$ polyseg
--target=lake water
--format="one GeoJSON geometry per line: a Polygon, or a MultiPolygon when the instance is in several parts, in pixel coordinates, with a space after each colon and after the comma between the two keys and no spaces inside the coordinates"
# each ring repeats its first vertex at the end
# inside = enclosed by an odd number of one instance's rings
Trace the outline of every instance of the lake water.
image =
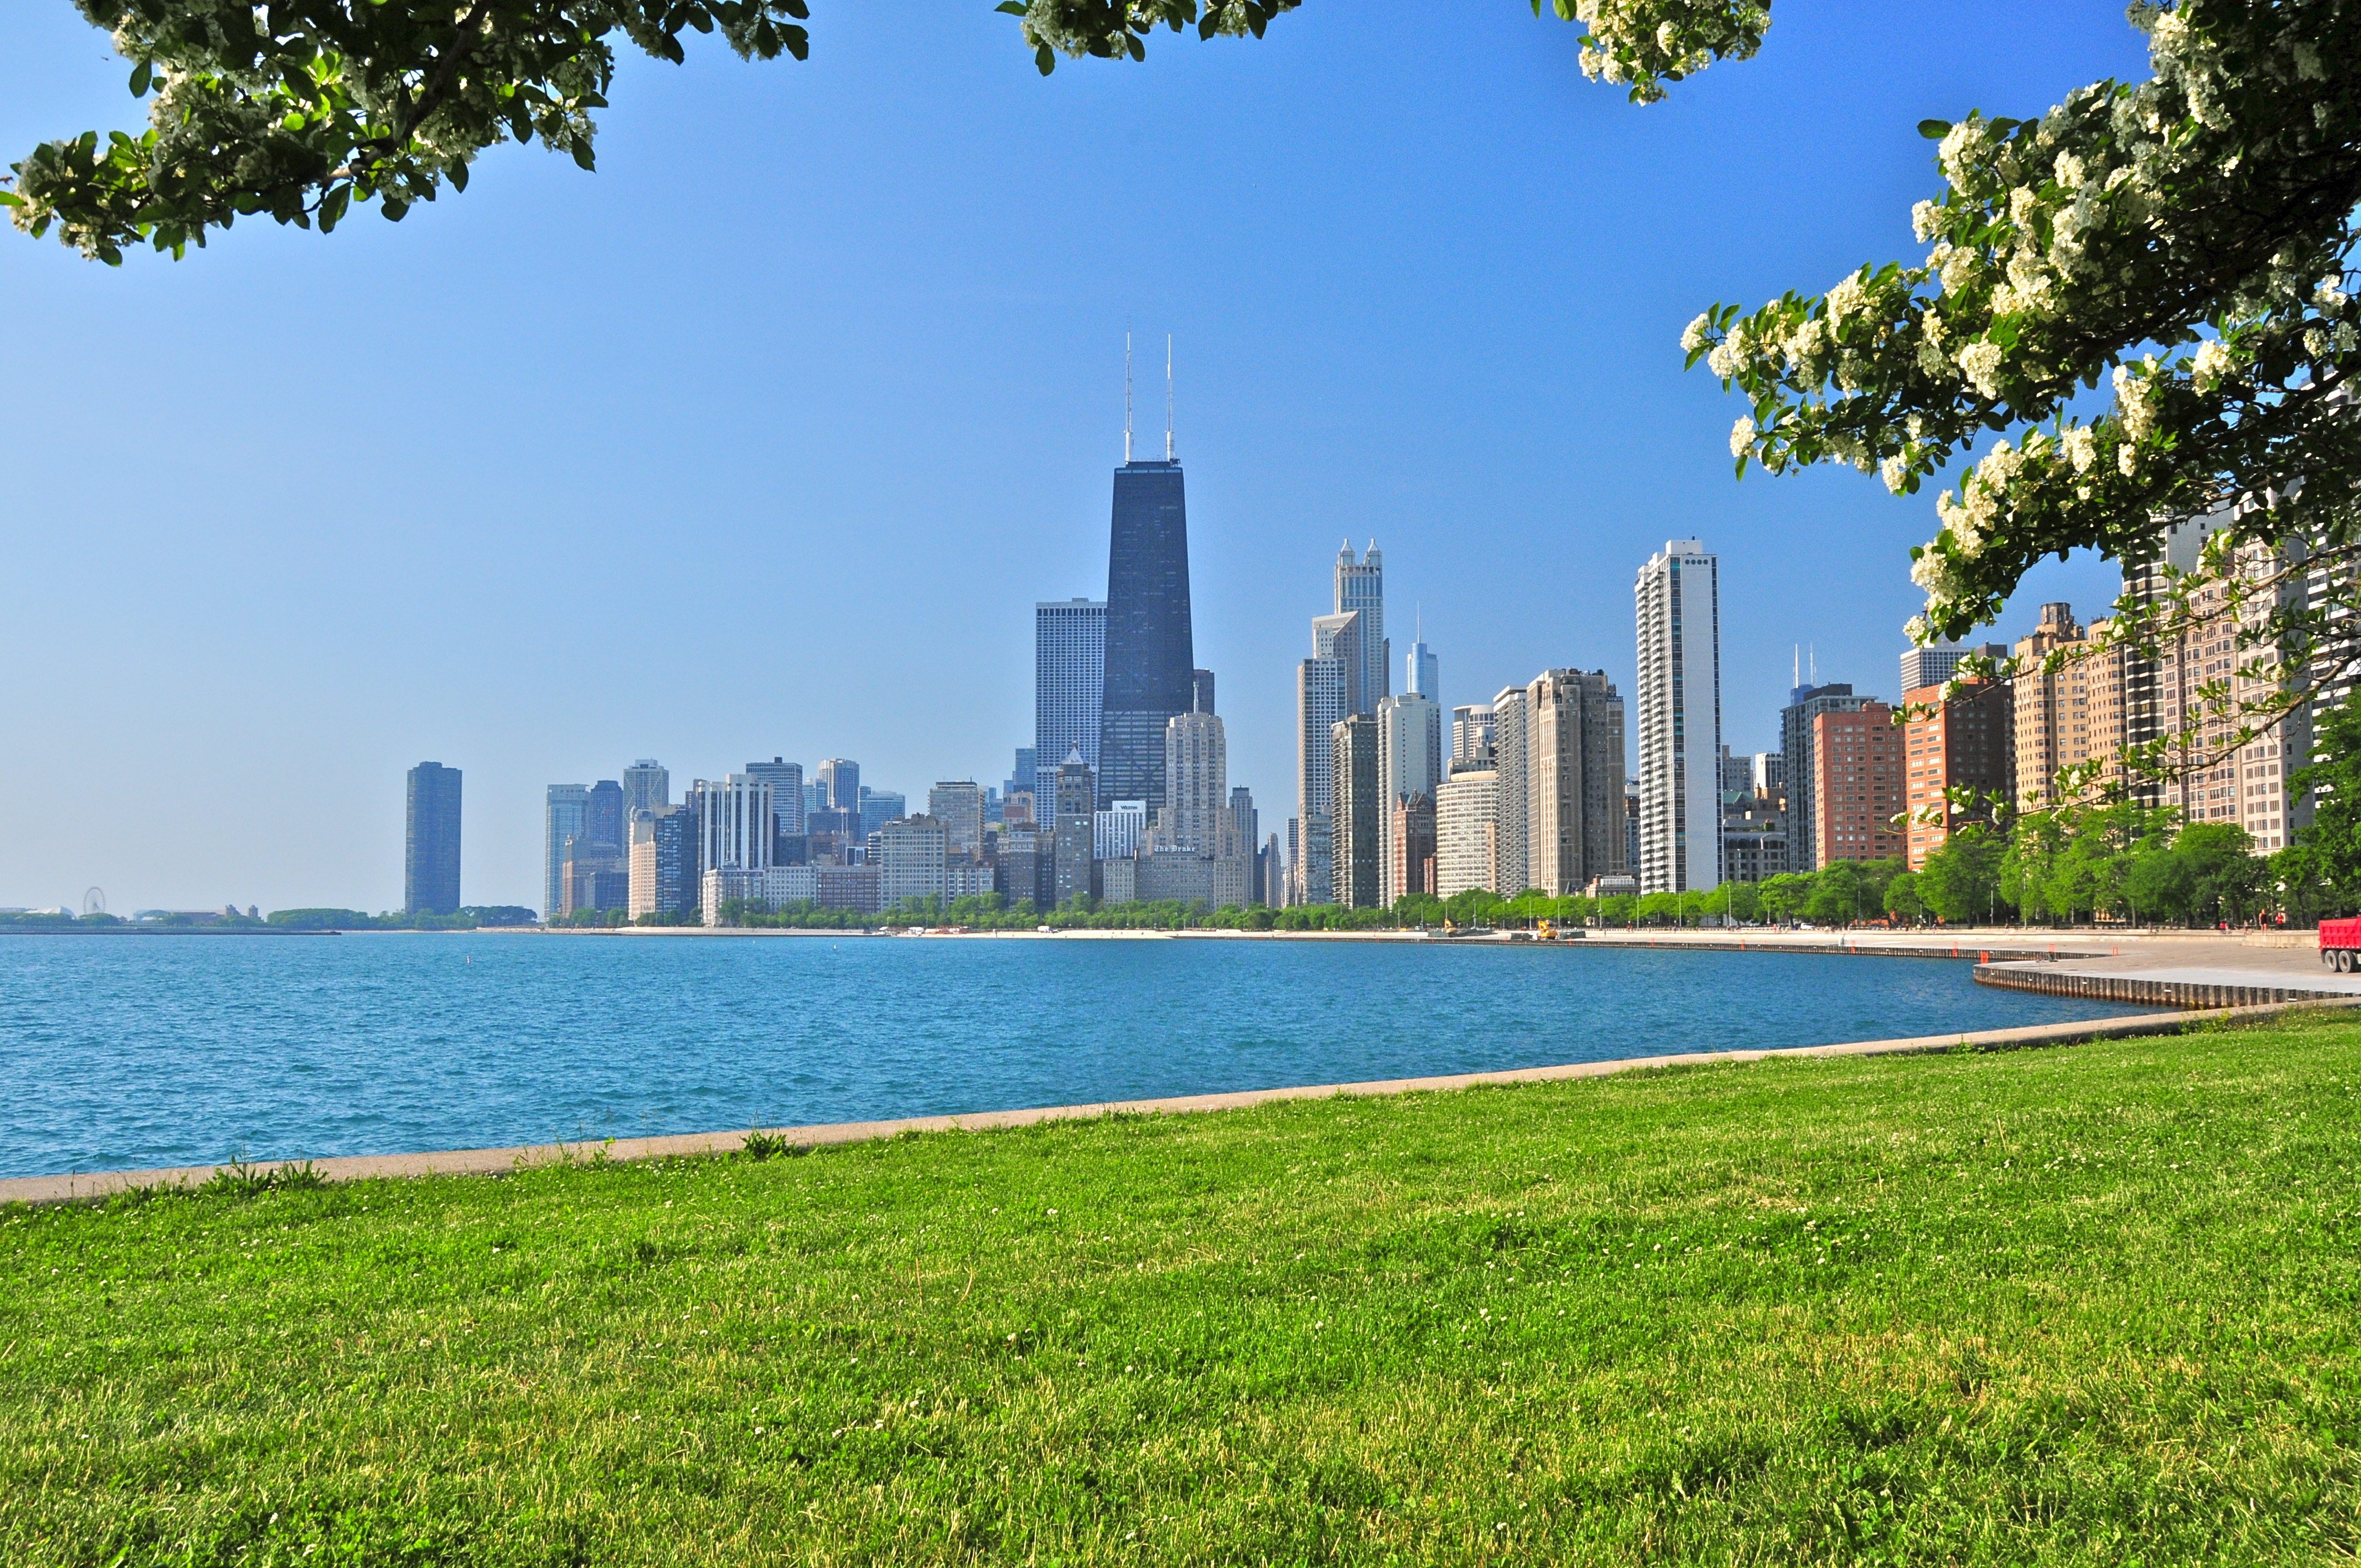
{"type": "Polygon", "coordinates": [[[1966,962],[1791,954],[1271,941],[624,938],[380,934],[298,938],[220,937],[0,938],[0,1176],[437,1149],[844,1121],[1473,1071],[1649,1055],[1927,1035],[2109,1015],[2129,1008],[1978,988],[1966,962]]]}

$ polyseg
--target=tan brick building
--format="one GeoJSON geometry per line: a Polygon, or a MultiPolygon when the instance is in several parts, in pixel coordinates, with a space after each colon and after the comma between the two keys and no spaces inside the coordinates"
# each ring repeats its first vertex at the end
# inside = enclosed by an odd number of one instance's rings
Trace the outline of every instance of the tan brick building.
{"type": "Polygon", "coordinates": [[[2113,760],[2125,740],[2125,661],[2119,652],[2096,646],[2106,622],[2096,622],[2086,630],[2075,622],[2070,604],[2044,604],[2035,633],[2014,645],[2020,671],[2013,682],[2014,788],[2021,804],[2029,808],[2060,805],[2058,777],[2060,770],[2095,759],[2108,759],[2103,771],[2075,793],[2077,799],[2096,800],[2121,777],[2121,763],[2113,760]],[[2070,654],[2053,673],[2043,670],[2047,656],[2061,650],[2070,654]]]}

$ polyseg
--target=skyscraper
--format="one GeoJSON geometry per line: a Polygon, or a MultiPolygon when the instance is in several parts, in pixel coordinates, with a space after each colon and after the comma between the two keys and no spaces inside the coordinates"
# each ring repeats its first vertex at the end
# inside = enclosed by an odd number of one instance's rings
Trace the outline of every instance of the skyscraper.
{"type": "Polygon", "coordinates": [[[1356,612],[1360,615],[1359,643],[1360,657],[1354,712],[1374,714],[1378,703],[1389,694],[1390,653],[1384,629],[1383,557],[1373,541],[1365,555],[1356,561],[1348,540],[1339,553],[1334,570],[1334,611],[1339,614],[1356,612]]]}
{"type": "Polygon", "coordinates": [[[653,810],[669,805],[669,772],[654,759],[640,759],[623,772],[621,778],[623,817],[627,824],[635,820],[640,810],[653,810]]]}
{"type": "Polygon", "coordinates": [[[1720,728],[1718,637],[1718,560],[1696,539],[1672,540],[1641,569],[1634,583],[1639,674],[1642,864],[1637,872],[1642,893],[1702,891],[1719,885],[1721,863],[1719,778],[1720,728]]]}
{"type": "Polygon", "coordinates": [[[1377,721],[1369,715],[1355,714],[1337,723],[1333,730],[1334,781],[1333,872],[1333,902],[1350,907],[1375,907],[1379,902],[1382,836],[1389,817],[1378,777],[1377,721]]]}
{"type": "Polygon", "coordinates": [[[1521,685],[1502,688],[1491,703],[1493,724],[1493,771],[1495,774],[1495,862],[1499,894],[1512,898],[1531,884],[1530,834],[1530,707],[1528,688],[1521,685]]]}
{"type": "Polygon", "coordinates": [[[855,761],[831,757],[818,766],[815,777],[827,790],[826,804],[829,809],[851,813],[857,821],[860,804],[860,766],[855,761]]]}
{"type": "Polygon", "coordinates": [[[1056,781],[1048,784],[1058,806],[1053,827],[1053,861],[1050,894],[1052,906],[1062,906],[1080,895],[1094,894],[1093,861],[1096,813],[1092,795],[1090,768],[1076,748],[1060,763],[1056,781]]]}
{"type": "Polygon", "coordinates": [[[1102,806],[1117,799],[1145,799],[1152,814],[1165,804],[1163,731],[1171,716],[1191,710],[1194,696],[1194,669],[1184,488],[1181,467],[1173,457],[1168,431],[1167,458],[1159,463],[1127,460],[1115,474],[1105,616],[1104,688],[1098,753],[1097,796],[1102,806]]]}
{"type": "Polygon", "coordinates": [[[1173,716],[1168,722],[1166,740],[1167,804],[1156,820],[1155,848],[1203,856],[1226,853],[1224,826],[1228,802],[1225,732],[1222,719],[1208,710],[1173,716]]]}
{"type": "Polygon", "coordinates": [[[1415,641],[1406,659],[1406,683],[1408,691],[1440,702],[1438,658],[1422,640],[1415,641]]]}
{"type": "Polygon", "coordinates": [[[622,789],[617,781],[599,781],[588,791],[580,836],[589,842],[610,848],[618,856],[623,852],[626,841],[627,820],[622,789]]]}
{"type": "Polygon", "coordinates": [[[1833,683],[1823,685],[1797,685],[1791,688],[1790,702],[1781,714],[1782,752],[1786,781],[1788,869],[1798,873],[1815,872],[1823,863],[1817,839],[1817,719],[1823,714],[1858,711],[1875,698],[1855,694],[1850,683],[1833,683]]]}
{"type": "Polygon", "coordinates": [[[1331,867],[1334,763],[1333,731],[1334,725],[1349,714],[1350,667],[1346,659],[1316,656],[1301,662],[1298,672],[1299,807],[1297,839],[1290,847],[1291,902],[1322,905],[1332,901],[1331,867]]]}
{"type": "Polygon", "coordinates": [[[974,781],[943,781],[933,785],[928,794],[927,816],[940,824],[947,836],[947,852],[980,853],[983,844],[984,799],[983,790],[974,781]]]}
{"type": "Polygon", "coordinates": [[[1382,698],[1378,705],[1380,785],[1388,808],[1418,795],[1432,797],[1444,774],[1446,760],[1443,751],[1441,707],[1431,698],[1415,692],[1382,698]]]}
{"type": "Polygon", "coordinates": [[[1554,897],[1576,894],[1598,877],[1625,874],[1625,719],[1623,701],[1603,671],[1548,670],[1527,688],[1528,714],[1528,883],[1554,897]]]}
{"type": "Polygon", "coordinates": [[[460,907],[461,773],[427,761],[409,771],[405,840],[405,910],[413,914],[452,914],[460,907]]]}
{"type": "Polygon", "coordinates": [[[567,841],[583,834],[585,811],[589,793],[586,786],[577,784],[547,785],[545,807],[544,852],[545,879],[543,912],[545,919],[556,917],[564,908],[564,878],[567,841]]]}
{"type": "Polygon", "coordinates": [[[1215,676],[1213,671],[1195,668],[1192,672],[1192,694],[1191,711],[1213,715],[1215,711],[1215,676]]]}
{"type": "MultiPolygon", "coordinates": [[[[1104,706],[1107,607],[1104,602],[1078,598],[1061,601],[1039,601],[1035,605],[1036,696],[1035,740],[1031,752],[1036,820],[1046,827],[1055,824],[1055,795],[1060,764],[1072,753],[1095,771],[1099,754],[1104,706]]],[[[1023,773],[1027,757],[1020,751],[1017,770],[1023,773]]]]}
{"type": "Polygon", "coordinates": [[[702,837],[700,863],[703,870],[760,870],[772,866],[774,834],[772,786],[767,781],[742,773],[730,775],[719,783],[698,781],[692,795],[698,809],[702,837]]]}
{"type": "Polygon", "coordinates": [[[750,762],[744,771],[748,776],[763,779],[772,785],[774,831],[779,838],[800,838],[805,834],[803,770],[800,763],[788,763],[776,755],[770,762],[750,762]]]}
{"type": "Polygon", "coordinates": [[[1992,643],[1971,646],[1960,643],[1940,642],[1927,646],[1911,648],[1900,655],[1900,688],[1905,694],[1947,683],[1954,676],[1962,659],[1971,654],[1982,655],[1997,663],[2010,656],[2006,644],[1992,643]]]}

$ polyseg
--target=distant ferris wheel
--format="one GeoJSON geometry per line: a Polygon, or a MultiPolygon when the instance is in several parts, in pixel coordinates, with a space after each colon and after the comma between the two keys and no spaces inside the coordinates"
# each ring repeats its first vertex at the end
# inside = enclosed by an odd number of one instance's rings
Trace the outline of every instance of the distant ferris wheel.
{"type": "Polygon", "coordinates": [[[82,914],[86,916],[106,913],[105,894],[101,887],[92,886],[86,890],[82,901],[82,914]]]}

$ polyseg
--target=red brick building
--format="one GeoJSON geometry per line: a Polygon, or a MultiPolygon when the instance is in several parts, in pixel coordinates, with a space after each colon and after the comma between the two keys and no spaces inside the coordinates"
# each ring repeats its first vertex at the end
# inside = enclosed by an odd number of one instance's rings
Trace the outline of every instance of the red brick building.
{"type": "Polygon", "coordinates": [[[1992,812],[1987,799],[1964,812],[1948,802],[1953,787],[1967,787],[1982,798],[1994,793],[2014,801],[2015,749],[2013,686],[2009,682],[1962,681],[1958,696],[1941,704],[1941,685],[1905,693],[1905,705],[1941,705],[1927,716],[1905,724],[1907,864],[1914,871],[1960,826],[1970,821],[1991,821],[1992,812]]]}
{"type": "Polygon", "coordinates": [[[1822,866],[1836,861],[1869,861],[1904,854],[1906,844],[1899,819],[1905,808],[1904,731],[1894,724],[1892,706],[1872,700],[1855,712],[1823,712],[1814,718],[1815,813],[1817,859],[1822,866]]]}

